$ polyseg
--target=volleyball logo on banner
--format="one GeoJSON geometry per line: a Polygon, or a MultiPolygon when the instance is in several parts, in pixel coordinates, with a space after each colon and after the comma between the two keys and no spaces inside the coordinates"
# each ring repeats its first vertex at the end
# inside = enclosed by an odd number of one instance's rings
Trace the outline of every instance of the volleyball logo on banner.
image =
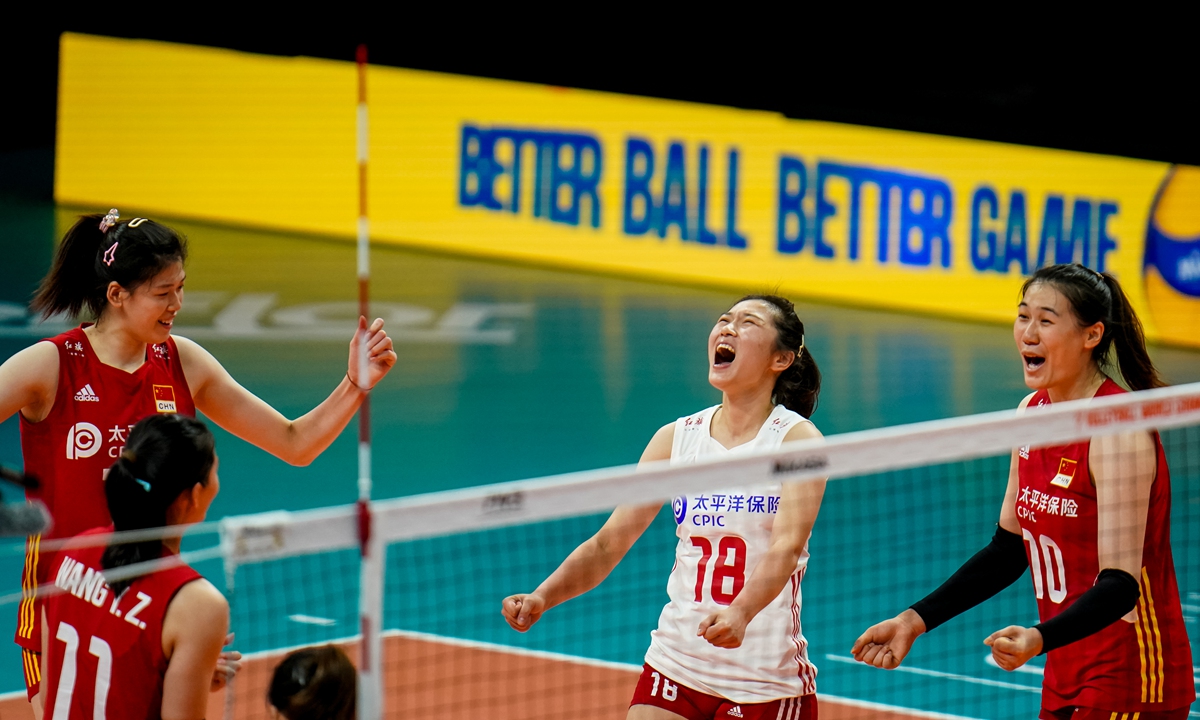
{"type": "Polygon", "coordinates": [[[1150,312],[1160,332],[1167,341],[1192,342],[1200,335],[1200,168],[1177,166],[1171,170],[1159,191],[1151,212],[1146,234],[1144,262],[1145,287],[1150,312]]]}

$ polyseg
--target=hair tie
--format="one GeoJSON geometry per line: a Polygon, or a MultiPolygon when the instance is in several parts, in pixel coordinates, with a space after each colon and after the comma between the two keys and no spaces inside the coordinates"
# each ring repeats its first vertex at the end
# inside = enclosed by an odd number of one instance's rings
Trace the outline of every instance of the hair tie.
{"type": "Polygon", "coordinates": [[[119,212],[117,208],[111,208],[109,212],[103,218],[100,223],[99,228],[102,233],[107,233],[108,230],[116,224],[120,217],[119,212]]]}
{"type": "Polygon", "coordinates": [[[145,492],[151,492],[151,484],[144,480],[139,478],[135,478],[135,482],[139,484],[143,488],[145,492]]]}

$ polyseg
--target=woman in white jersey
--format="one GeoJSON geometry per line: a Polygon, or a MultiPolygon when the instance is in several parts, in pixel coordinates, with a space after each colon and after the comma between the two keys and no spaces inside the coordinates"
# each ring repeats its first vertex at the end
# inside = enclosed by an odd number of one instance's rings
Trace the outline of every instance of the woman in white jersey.
{"type": "MultiPolygon", "coordinates": [[[[627,716],[628,720],[816,719],[815,668],[808,660],[800,623],[800,583],[808,561],[807,543],[824,491],[824,480],[798,484],[754,486],[676,498],[672,503],[677,525],[676,563],[668,580],[669,602],[662,612],[627,716]]],[[[717,320],[708,340],[709,380],[722,394],[722,403],[664,426],[654,435],[639,462],[669,460],[676,465],[775,448],[784,442],[821,436],[808,418],[815,407],[821,379],[817,366],[804,346],[804,327],[788,299],[758,295],[743,298],[717,320]]],[[[506,597],[501,610],[510,626],[524,633],[549,609],[596,586],[609,574],[657,515],[661,505],[619,506],[595,536],[582,543],[534,592],[506,597]]]]}

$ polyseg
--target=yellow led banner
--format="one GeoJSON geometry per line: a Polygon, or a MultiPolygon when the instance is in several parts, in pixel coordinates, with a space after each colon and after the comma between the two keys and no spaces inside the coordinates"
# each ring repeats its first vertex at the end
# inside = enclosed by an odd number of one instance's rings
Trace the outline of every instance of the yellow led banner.
{"type": "MultiPolygon", "coordinates": [[[[1200,170],[1166,164],[783,118],[775,114],[380,67],[370,71],[370,214],[373,239],[415,246],[747,289],[777,288],[791,295],[989,320],[1009,320],[1022,278],[1043,264],[1075,260],[1118,275],[1154,339],[1200,346],[1200,170]]],[[[56,193],[58,201],[100,207],[128,205],[173,215],[352,237],[356,219],[355,78],[352,63],[259,56],[195,47],[67,34],[62,42],[56,193]]]]}

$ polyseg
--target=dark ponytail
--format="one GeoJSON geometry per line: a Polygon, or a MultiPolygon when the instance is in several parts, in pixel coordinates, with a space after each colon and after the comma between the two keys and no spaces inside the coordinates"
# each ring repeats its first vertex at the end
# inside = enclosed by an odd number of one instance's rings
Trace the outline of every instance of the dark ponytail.
{"type": "Polygon", "coordinates": [[[1102,339],[1092,351],[1092,358],[1103,371],[1110,376],[1119,375],[1131,390],[1141,390],[1165,386],[1150,358],[1146,346],[1142,324],[1116,278],[1108,273],[1101,273],[1076,263],[1049,266],[1039,269],[1021,287],[1021,297],[1035,283],[1046,283],[1053,287],[1068,300],[1081,327],[1087,327],[1099,322],[1104,324],[1102,339]]]}
{"type": "Polygon", "coordinates": [[[133,218],[127,221],[117,221],[105,230],[100,227],[106,216],[94,214],[83,216],[67,231],[57,252],[50,271],[43,280],[31,303],[31,310],[46,316],[62,313],[77,317],[86,306],[94,318],[99,318],[107,305],[107,289],[111,281],[130,291],[148,281],[171,264],[185,261],[187,254],[186,238],[168,227],[144,218],[133,218]]]}
{"type": "Polygon", "coordinates": [[[288,720],[354,720],[356,713],[356,696],[357,684],[355,668],[342,650],[331,644],[322,647],[306,648],[291,653],[276,667],[268,692],[268,702],[288,720]]]}
{"type": "Polygon", "coordinates": [[[773,401],[807,418],[816,410],[822,376],[805,342],[805,331],[792,302],[782,297],[774,295],[748,295],[738,300],[735,304],[749,300],[762,301],[774,309],[774,322],[777,333],[777,350],[796,352],[796,357],[792,364],[777,378],[773,393],[773,401]]]}
{"type": "MultiPolygon", "coordinates": [[[[206,485],[215,460],[213,436],[203,423],[190,417],[174,414],[161,414],[142,419],[131,431],[128,443],[117,462],[110,469],[105,482],[105,492],[115,531],[121,531],[165,527],[167,510],[179,496],[197,484],[206,485]]],[[[139,542],[113,543],[106,548],[101,561],[102,569],[109,570],[162,557],[163,539],[157,538],[139,542]]],[[[127,579],[108,583],[118,596],[131,581],[127,579]]]]}

